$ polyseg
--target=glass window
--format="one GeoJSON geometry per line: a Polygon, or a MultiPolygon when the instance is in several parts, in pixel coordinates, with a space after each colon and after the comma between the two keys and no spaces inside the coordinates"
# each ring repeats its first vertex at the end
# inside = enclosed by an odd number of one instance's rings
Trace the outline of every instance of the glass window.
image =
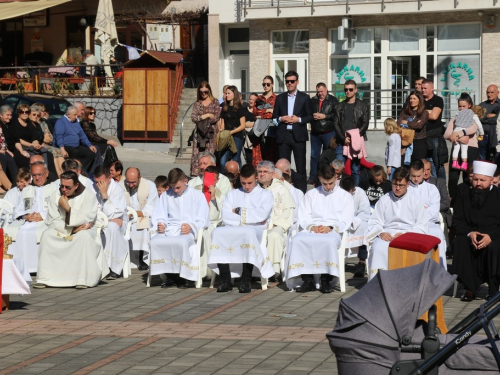
{"type": "Polygon", "coordinates": [[[286,54],[309,53],[309,31],[278,31],[272,33],[273,54],[286,54]]]}
{"type": "Polygon", "coordinates": [[[371,37],[372,33],[371,29],[356,29],[356,41],[354,44],[354,48],[350,51],[342,50],[342,46],[345,42],[345,40],[338,40],[338,30],[334,29],[331,34],[332,48],[332,54],[337,55],[343,55],[352,54],[350,55],[359,54],[371,54],[371,37]]]}
{"type": "Polygon", "coordinates": [[[428,26],[426,27],[427,45],[427,52],[433,52],[434,50],[434,26],[428,26]]]}
{"type": "Polygon", "coordinates": [[[381,49],[382,32],[382,28],[375,28],[374,41],[374,45],[375,53],[381,53],[381,49]]]}
{"type": "Polygon", "coordinates": [[[229,28],[228,31],[228,42],[230,43],[234,43],[249,42],[249,28],[229,28]]]}
{"type": "Polygon", "coordinates": [[[480,39],[481,31],[480,24],[468,24],[464,25],[442,25],[438,26],[438,51],[455,51],[476,50],[480,50],[480,39]]]}
{"type": "Polygon", "coordinates": [[[332,83],[333,81],[332,90],[332,94],[336,96],[341,101],[345,99],[345,95],[343,90],[345,81],[352,78],[357,84],[358,92],[358,97],[370,104],[369,94],[364,90],[370,90],[371,82],[370,78],[371,76],[371,59],[368,57],[364,58],[331,58],[332,83]]]}
{"type": "Polygon", "coordinates": [[[415,51],[419,49],[419,28],[413,28],[411,29],[393,29],[389,30],[389,47],[390,51],[415,51]]]}

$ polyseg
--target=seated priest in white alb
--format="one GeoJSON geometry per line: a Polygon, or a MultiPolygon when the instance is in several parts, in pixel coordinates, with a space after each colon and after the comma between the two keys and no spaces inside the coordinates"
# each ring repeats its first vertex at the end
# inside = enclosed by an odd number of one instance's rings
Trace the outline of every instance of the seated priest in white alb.
{"type": "MultiPolygon", "coordinates": [[[[216,158],[211,152],[206,151],[201,153],[200,153],[198,158],[199,162],[199,175],[189,180],[188,185],[193,188],[199,187],[198,189],[202,189],[200,187],[203,186],[204,176],[205,169],[209,166],[216,166],[216,158]]],[[[219,179],[216,186],[221,192],[224,197],[231,189],[231,185],[228,178],[220,173],[219,179]]]]}
{"type": "Polygon", "coordinates": [[[54,183],[48,183],[48,168],[43,164],[36,164],[31,166],[32,183],[21,191],[21,197],[18,201],[13,213],[14,222],[5,229],[6,233],[15,241],[9,247],[9,253],[15,257],[24,259],[25,265],[29,272],[37,272],[38,264],[38,246],[43,232],[47,227],[44,221],[47,217],[48,205],[51,196],[56,193],[58,186],[54,183]]]}
{"type": "Polygon", "coordinates": [[[94,169],[94,177],[96,188],[96,197],[99,204],[99,209],[108,217],[108,226],[101,235],[103,249],[105,258],[110,271],[106,278],[108,280],[113,280],[120,277],[129,248],[128,242],[124,236],[128,220],[125,195],[123,190],[112,178],[108,167],[99,166],[94,169]]]}
{"type": "Polygon", "coordinates": [[[204,180],[203,184],[195,186],[194,189],[203,193],[209,205],[209,214],[210,224],[207,229],[203,233],[203,239],[200,260],[200,270],[207,269],[206,277],[211,277],[212,273],[211,269],[207,267],[211,244],[211,236],[214,229],[222,223],[222,205],[225,198],[225,194],[223,194],[217,186],[219,180],[221,175],[218,168],[214,165],[211,165],[204,168],[204,177],[206,173],[212,174],[214,182],[212,185],[209,180],[210,179],[204,180]]]}
{"type": "Polygon", "coordinates": [[[353,196],[354,204],[354,218],[352,224],[347,233],[347,239],[346,243],[349,254],[345,254],[349,257],[352,249],[357,248],[358,263],[354,271],[354,277],[364,277],[366,272],[366,260],[368,256],[367,248],[365,244],[365,237],[371,212],[370,211],[370,202],[364,190],[355,186],[355,179],[351,176],[345,176],[340,183],[340,187],[351,194],[353,196]]]}
{"type": "Polygon", "coordinates": [[[25,168],[19,168],[19,169],[16,175],[16,187],[11,188],[4,196],[4,200],[8,202],[12,205],[12,210],[8,207],[3,208],[5,213],[10,215],[10,221],[2,226],[4,227],[11,223],[15,218],[13,217],[14,211],[19,202],[21,198],[23,189],[30,185],[31,181],[31,174],[29,170],[25,168]]]}
{"type": "Polygon", "coordinates": [[[198,280],[200,270],[198,249],[196,243],[196,239],[200,230],[208,227],[209,219],[209,209],[205,196],[199,191],[189,187],[187,181],[187,177],[181,169],[175,168],[169,172],[168,177],[170,188],[161,195],[152,216],[152,224],[157,230],[151,240],[151,254],[150,271],[151,275],[167,274],[166,281],[162,284],[162,288],[169,287],[176,285],[180,288],[188,286],[188,280],[193,281],[198,280]]]}
{"type": "Polygon", "coordinates": [[[96,242],[96,229],[94,225],[96,220],[98,205],[95,192],[85,188],[79,181],[76,173],[72,171],[66,171],[61,174],[60,188],[50,195],[47,217],[45,221],[48,227],[44,232],[40,241],[39,256],[39,266],[35,288],[56,287],[74,287],[81,289],[97,286],[102,277],[102,270],[98,262],[100,255],[100,248],[96,242]]]}
{"type": "Polygon", "coordinates": [[[299,189],[295,188],[292,184],[292,180],[290,174],[282,172],[278,169],[275,169],[276,175],[279,175],[281,172],[281,181],[282,179],[284,185],[288,190],[292,196],[295,202],[296,208],[295,206],[294,215],[294,225],[297,221],[298,215],[298,209],[304,198],[304,193],[299,189]]]}
{"type": "Polygon", "coordinates": [[[125,179],[119,183],[124,191],[127,205],[137,211],[138,218],[138,222],[132,225],[130,236],[132,246],[132,250],[130,255],[131,259],[131,263],[136,264],[138,269],[142,271],[150,269],[144,259],[149,256],[150,246],[150,231],[152,227],[150,219],[158,201],[158,195],[156,186],[153,182],[142,177],[138,168],[130,167],[125,171],[125,179]]]}
{"type": "Polygon", "coordinates": [[[295,203],[293,197],[280,180],[273,178],[275,170],[275,165],[270,161],[262,160],[257,166],[258,179],[261,187],[269,191],[273,194],[274,201],[273,208],[271,215],[271,226],[267,233],[267,249],[274,271],[274,275],[268,280],[275,283],[281,272],[280,266],[283,255],[288,229],[294,224],[294,215],[295,203]]]}
{"type": "Polygon", "coordinates": [[[240,180],[242,188],[231,190],[227,195],[223,203],[222,212],[222,220],[225,226],[216,228],[212,234],[212,244],[208,262],[208,266],[221,277],[222,281],[216,292],[227,292],[233,289],[231,278],[241,277],[239,293],[249,293],[251,289],[251,279],[252,275],[259,277],[266,278],[272,277],[274,273],[265,244],[261,247],[261,242],[264,231],[270,218],[273,206],[273,197],[272,193],[258,186],[257,173],[251,163],[243,166],[240,172],[240,180]]]}
{"type": "Polygon", "coordinates": [[[428,225],[429,221],[423,204],[417,196],[408,191],[410,182],[408,169],[401,167],[393,171],[392,182],[392,191],[381,197],[376,204],[374,211],[369,220],[366,238],[367,243],[372,243],[371,250],[369,256],[369,264],[370,274],[368,275],[370,280],[377,274],[379,270],[388,270],[388,248],[391,240],[407,232],[428,234],[428,225]]]}
{"type": "Polygon", "coordinates": [[[316,290],[317,286],[313,276],[319,276],[321,293],[332,293],[331,282],[334,276],[339,276],[338,263],[339,265],[338,250],[341,244],[342,233],[350,228],[354,217],[354,206],[351,194],[342,189],[336,187],[336,177],[334,168],[328,165],[320,168],[318,176],[322,185],[307,192],[299,208],[298,221],[299,226],[302,231],[298,233],[292,238],[285,264],[287,286],[292,290],[298,287],[297,291],[302,293],[316,290]]]}
{"type": "Polygon", "coordinates": [[[438,247],[441,266],[447,270],[446,253],[447,245],[445,235],[440,226],[440,203],[441,197],[439,191],[436,186],[424,181],[424,163],[420,160],[413,160],[410,165],[410,181],[409,192],[416,195],[420,200],[424,207],[429,221],[428,228],[428,234],[439,238],[441,241],[438,247]]]}

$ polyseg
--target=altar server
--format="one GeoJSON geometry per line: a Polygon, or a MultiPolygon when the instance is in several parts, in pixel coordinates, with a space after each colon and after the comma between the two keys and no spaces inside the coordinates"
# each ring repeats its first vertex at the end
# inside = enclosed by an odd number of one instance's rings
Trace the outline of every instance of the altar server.
{"type": "Polygon", "coordinates": [[[336,174],[332,166],[328,165],[322,167],[319,172],[320,186],[307,192],[299,208],[298,223],[302,231],[293,237],[286,259],[285,265],[287,286],[292,290],[298,287],[297,291],[302,293],[316,290],[316,284],[314,280],[314,275],[320,275],[320,293],[332,293],[331,283],[333,276],[339,276],[338,263],[338,249],[341,243],[342,233],[350,228],[354,217],[354,206],[351,194],[342,189],[336,187],[336,174]]]}
{"type": "Polygon", "coordinates": [[[392,191],[386,194],[379,199],[369,220],[366,241],[372,243],[371,251],[369,255],[370,273],[369,278],[370,280],[376,275],[379,270],[387,270],[388,266],[388,248],[391,240],[407,232],[411,232],[424,234],[428,234],[428,226],[429,220],[424,205],[416,195],[408,192],[410,182],[409,177],[409,172],[405,167],[400,167],[394,171],[392,179],[392,191]]]}
{"type": "Polygon", "coordinates": [[[225,226],[217,228],[212,232],[212,242],[208,265],[214,272],[220,274],[222,282],[217,291],[226,292],[231,291],[233,287],[231,277],[241,277],[239,293],[249,293],[251,289],[251,279],[252,275],[264,278],[272,277],[274,273],[265,245],[261,246],[262,237],[270,218],[273,207],[273,197],[272,193],[258,186],[257,173],[251,163],[243,166],[240,172],[240,179],[242,188],[231,190],[227,195],[224,201],[222,211],[222,220],[225,226]]]}
{"type": "Polygon", "coordinates": [[[188,186],[187,177],[181,169],[175,168],[169,172],[168,177],[170,188],[162,194],[153,212],[152,219],[152,226],[158,230],[151,240],[151,256],[150,271],[152,275],[166,274],[167,278],[161,287],[170,287],[176,285],[181,288],[187,286],[187,280],[196,281],[198,280],[200,270],[198,249],[195,242],[200,230],[208,227],[209,221],[209,209],[204,194],[188,186]]]}

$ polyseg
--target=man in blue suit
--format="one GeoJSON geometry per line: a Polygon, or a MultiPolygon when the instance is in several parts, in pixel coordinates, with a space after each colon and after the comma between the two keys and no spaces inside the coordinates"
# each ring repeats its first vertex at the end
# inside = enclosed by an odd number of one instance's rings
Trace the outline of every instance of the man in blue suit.
{"type": "Polygon", "coordinates": [[[295,160],[297,176],[297,181],[294,186],[305,193],[307,189],[306,160],[306,142],[309,140],[307,128],[307,123],[313,121],[313,105],[310,97],[305,93],[298,91],[299,76],[296,71],[290,71],[285,74],[285,80],[287,92],[277,96],[272,118],[278,119],[277,138],[279,158],[284,158],[291,162],[292,151],[295,160]]]}

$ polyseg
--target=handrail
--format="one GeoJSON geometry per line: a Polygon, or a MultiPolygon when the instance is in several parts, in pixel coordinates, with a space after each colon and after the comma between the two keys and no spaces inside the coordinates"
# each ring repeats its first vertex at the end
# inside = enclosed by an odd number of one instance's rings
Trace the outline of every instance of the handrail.
{"type": "Polygon", "coordinates": [[[176,82],[173,94],[173,100],[171,101],[169,121],[168,130],[168,136],[169,142],[172,142],[174,130],[175,130],[175,125],[177,118],[177,114],[179,106],[182,93],[183,85],[183,64],[178,64],[175,71],[176,75],[176,82]]]}
{"type": "Polygon", "coordinates": [[[191,108],[196,102],[193,102],[186,110],[183,116],[181,124],[180,133],[180,143],[179,148],[177,152],[176,157],[182,157],[183,139],[183,130],[185,118],[188,112],[191,108]]]}

